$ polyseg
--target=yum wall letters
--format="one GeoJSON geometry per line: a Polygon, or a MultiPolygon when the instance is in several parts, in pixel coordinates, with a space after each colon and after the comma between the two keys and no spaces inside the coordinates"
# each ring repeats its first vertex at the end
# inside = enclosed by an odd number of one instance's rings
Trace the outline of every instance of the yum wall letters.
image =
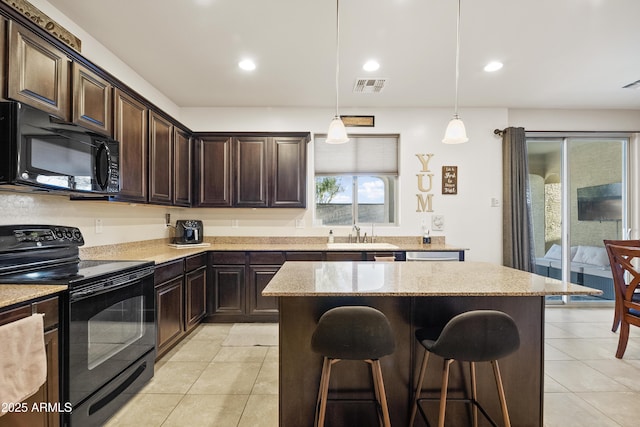
{"type": "Polygon", "coordinates": [[[421,173],[417,174],[417,184],[419,193],[416,194],[417,202],[417,207],[416,212],[433,212],[432,203],[433,194],[431,193],[433,186],[433,173],[430,174],[429,163],[434,154],[416,154],[416,156],[420,162],[421,166],[421,173]]]}

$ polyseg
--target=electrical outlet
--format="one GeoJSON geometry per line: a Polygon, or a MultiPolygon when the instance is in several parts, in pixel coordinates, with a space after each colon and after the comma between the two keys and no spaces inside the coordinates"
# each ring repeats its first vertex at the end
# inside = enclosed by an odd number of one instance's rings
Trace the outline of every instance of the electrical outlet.
{"type": "Polygon", "coordinates": [[[95,233],[97,234],[101,234],[103,231],[103,220],[101,219],[95,219],[95,233]]]}
{"type": "Polygon", "coordinates": [[[231,223],[232,228],[239,228],[239,221],[238,219],[234,219],[231,221],[232,225],[231,223]]]}
{"type": "Polygon", "coordinates": [[[500,201],[499,199],[494,197],[495,198],[491,198],[491,207],[500,207],[500,201]]]}

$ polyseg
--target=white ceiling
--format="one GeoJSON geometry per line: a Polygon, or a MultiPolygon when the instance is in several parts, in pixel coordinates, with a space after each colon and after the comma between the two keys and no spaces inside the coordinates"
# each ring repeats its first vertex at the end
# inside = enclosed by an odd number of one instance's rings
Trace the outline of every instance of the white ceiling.
{"type": "MultiPolygon", "coordinates": [[[[234,106],[243,107],[335,107],[335,0],[48,0],[53,5],[97,39],[180,107],[234,106]],[[252,57],[259,67],[252,73],[243,72],[236,65],[243,57],[252,57]]],[[[640,91],[621,87],[640,79],[640,0],[462,0],[459,102],[461,110],[467,107],[640,109],[640,91]],[[484,73],[483,66],[490,60],[502,60],[505,68],[495,73],[484,73]]],[[[452,107],[454,95],[456,0],[342,0],[340,6],[340,107],[452,107]],[[356,78],[388,78],[384,91],[378,94],[352,93],[356,78]],[[371,57],[382,63],[378,72],[367,73],[360,67],[371,57]]]]}

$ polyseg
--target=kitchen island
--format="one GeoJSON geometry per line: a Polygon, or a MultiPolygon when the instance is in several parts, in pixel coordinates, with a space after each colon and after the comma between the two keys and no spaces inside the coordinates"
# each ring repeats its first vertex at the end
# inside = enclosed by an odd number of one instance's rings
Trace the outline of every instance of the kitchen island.
{"type": "MultiPolygon", "coordinates": [[[[310,351],[310,339],[319,317],[330,308],[345,305],[368,305],[381,310],[389,319],[396,336],[396,351],[381,360],[392,425],[407,425],[414,378],[424,351],[415,341],[414,332],[416,328],[428,326],[441,327],[456,314],[473,309],[496,309],[510,314],[518,325],[521,337],[521,349],[500,361],[512,426],[543,426],[544,300],[545,295],[578,295],[597,294],[601,291],[493,264],[475,262],[285,262],[263,291],[263,296],[278,296],[280,317],[279,327],[280,375],[279,381],[280,426],[312,427],[322,361],[321,356],[310,351]]],[[[330,389],[330,398],[336,397],[335,389],[340,390],[340,397],[370,398],[371,382],[367,363],[344,361],[334,366],[330,389]]],[[[375,411],[368,404],[357,403],[328,406],[327,426],[362,425],[377,425],[375,411]]],[[[478,364],[478,398],[494,419],[500,419],[500,410],[490,365],[478,364]]],[[[449,384],[450,396],[464,396],[468,387],[468,369],[453,365],[449,384]]],[[[442,360],[432,355],[424,387],[439,394],[442,360]]],[[[465,405],[453,403],[447,407],[447,425],[469,425],[468,412],[465,405]]],[[[437,417],[433,405],[426,408],[433,423],[437,417]]]]}

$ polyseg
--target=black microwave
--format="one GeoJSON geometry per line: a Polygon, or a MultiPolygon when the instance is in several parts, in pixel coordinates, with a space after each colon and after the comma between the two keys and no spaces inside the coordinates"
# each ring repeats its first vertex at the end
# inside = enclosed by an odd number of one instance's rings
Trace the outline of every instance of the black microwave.
{"type": "Polygon", "coordinates": [[[28,186],[44,190],[74,193],[89,193],[110,194],[119,193],[119,157],[120,145],[118,141],[76,125],[62,121],[54,116],[24,104],[16,102],[0,102],[0,184],[8,184],[18,186],[28,186]]]}

